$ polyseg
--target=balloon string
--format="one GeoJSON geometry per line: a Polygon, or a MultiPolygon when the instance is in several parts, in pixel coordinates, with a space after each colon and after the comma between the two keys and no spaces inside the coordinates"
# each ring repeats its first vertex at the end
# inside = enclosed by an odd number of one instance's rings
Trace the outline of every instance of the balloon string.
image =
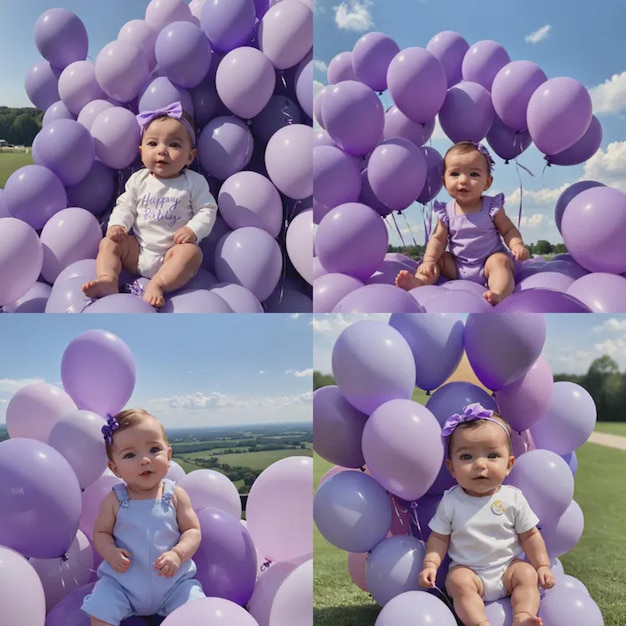
{"type": "Polygon", "coordinates": [[[407,247],[405,242],[394,215],[393,216],[393,212],[391,213],[390,213],[392,220],[395,226],[400,239],[402,243],[403,247],[407,247]]]}
{"type": "Polygon", "coordinates": [[[271,559],[264,557],[264,560],[260,567],[261,572],[265,571],[266,570],[270,567],[272,563],[271,559]]]}
{"type": "MultiPolygon", "coordinates": [[[[404,528],[405,524],[401,514],[409,511],[400,507],[397,500],[395,496],[391,495],[391,499],[394,509],[397,518],[401,526],[404,528]]],[[[410,533],[410,528],[409,531],[410,533]]]]}
{"type": "Polygon", "coordinates": [[[414,245],[417,246],[417,242],[413,233],[409,222],[405,212],[400,212],[403,217],[404,217],[405,223],[414,245]]]}
{"type": "Polygon", "coordinates": [[[519,205],[517,225],[518,229],[520,228],[521,224],[522,211],[523,201],[523,187],[522,180],[520,172],[520,168],[527,172],[529,174],[534,177],[534,175],[528,168],[521,164],[515,159],[516,170],[518,177],[519,183],[520,197],[520,201],[519,205]]]}
{"type": "Polygon", "coordinates": [[[431,201],[428,205],[422,205],[422,216],[424,228],[425,236],[425,247],[429,241],[432,234],[432,218],[434,205],[431,201]]]}
{"type": "Polygon", "coordinates": [[[417,501],[412,501],[410,504],[410,516],[411,526],[416,528],[419,535],[419,539],[424,542],[424,539],[421,527],[417,513],[418,506],[417,501]]]}
{"type": "Polygon", "coordinates": [[[291,125],[295,122],[294,121],[293,117],[289,114],[288,110],[289,104],[289,99],[285,97],[285,103],[281,111],[285,120],[287,121],[287,125],[291,125]]]}
{"type": "Polygon", "coordinates": [[[442,599],[454,614],[454,608],[452,603],[449,599],[447,594],[441,589],[436,585],[434,585],[434,589],[438,592],[442,599]]]}

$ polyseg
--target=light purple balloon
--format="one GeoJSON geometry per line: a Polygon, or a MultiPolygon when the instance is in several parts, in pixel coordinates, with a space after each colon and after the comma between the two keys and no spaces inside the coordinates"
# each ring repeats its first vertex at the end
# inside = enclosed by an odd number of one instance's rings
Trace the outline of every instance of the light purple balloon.
{"type": "Polygon", "coordinates": [[[121,103],[130,102],[139,95],[141,89],[149,78],[150,72],[146,56],[139,46],[133,42],[124,40],[115,40],[105,45],[101,50],[96,58],[95,65],[95,76],[103,91],[111,98],[121,103]]]}
{"type": "Polygon", "coordinates": [[[589,595],[582,590],[565,588],[557,585],[542,599],[538,614],[545,624],[552,626],[566,626],[570,624],[585,624],[585,626],[604,626],[605,623],[599,607],[589,595]]]}
{"type": "Polygon", "coordinates": [[[424,156],[426,165],[426,178],[421,192],[417,197],[416,201],[425,204],[429,202],[435,198],[443,186],[442,176],[443,170],[443,158],[437,150],[428,146],[423,146],[421,150],[424,156]]]}
{"type": "MultiPolygon", "coordinates": [[[[566,207],[573,198],[581,192],[594,187],[603,186],[605,185],[601,182],[590,180],[582,180],[584,181],[579,181],[569,186],[560,194],[555,207],[555,222],[560,233],[561,231],[561,227],[562,217],[566,207]]],[[[570,254],[570,258],[573,259],[570,254]]]]}
{"type": "Polygon", "coordinates": [[[358,202],[367,206],[373,209],[382,217],[384,217],[390,214],[392,210],[383,203],[375,194],[371,188],[368,178],[368,169],[367,167],[362,170],[360,177],[361,179],[361,191],[358,198],[358,202]]]}
{"type": "Polygon", "coordinates": [[[434,118],[440,110],[446,96],[447,80],[444,68],[437,57],[424,48],[410,47],[400,51],[390,62],[387,74],[387,81],[389,92],[395,105],[410,119],[418,123],[427,124],[434,118]]]}
{"type": "Polygon", "coordinates": [[[94,62],[85,60],[83,61],[76,61],[65,68],[59,77],[58,84],[58,92],[60,98],[66,106],[74,115],[78,115],[83,107],[93,100],[106,99],[107,95],[99,84],[96,78],[94,62]]]}
{"type": "Polygon", "coordinates": [[[395,285],[383,284],[367,284],[362,287],[358,288],[344,296],[333,309],[332,313],[367,313],[384,312],[393,313],[419,313],[424,311],[406,291],[398,289],[395,285]]]}
{"type": "Polygon", "coordinates": [[[491,87],[492,102],[496,113],[505,125],[516,131],[522,131],[527,129],[526,113],[529,100],[536,89],[547,80],[547,76],[539,66],[529,61],[519,60],[505,64],[496,74],[491,87]]]}
{"type": "Polygon", "coordinates": [[[137,295],[126,293],[115,293],[100,298],[89,303],[81,312],[93,314],[112,313],[118,314],[157,313],[156,309],[137,295]]]}
{"type": "Polygon", "coordinates": [[[72,278],[82,278],[84,282],[94,279],[96,276],[96,268],[95,259],[84,259],[72,263],[62,270],[55,282],[61,283],[72,278]]]}
{"type": "Polygon", "coordinates": [[[137,156],[141,137],[140,129],[134,114],[129,110],[120,106],[114,106],[99,113],[92,124],[91,132],[95,145],[97,158],[106,165],[114,169],[122,169],[131,165],[137,156]]]}
{"type": "Polygon", "coordinates": [[[45,313],[81,313],[91,301],[91,300],[84,295],[81,288],[86,281],[95,277],[95,269],[93,275],[88,278],[79,275],[65,279],[61,281],[57,280],[53,286],[47,301],[45,309],[45,313]]]}
{"type": "Polygon", "coordinates": [[[292,199],[301,200],[310,197],[313,192],[313,174],[312,127],[302,124],[294,124],[283,127],[274,134],[268,142],[265,153],[265,163],[269,177],[280,192],[292,199]]]}
{"type": "Polygon", "coordinates": [[[485,286],[470,280],[460,279],[455,279],[453,280],[448,280],[440,286],[447,290],[455,290],[468,291],[480,297],[482,297],[485,291],[485,286]]]}
{"type": "Polygon", "coordinates": [[[184,111],[193,117],[194,111],[194,102],[188,90],[176,86],[165,76],[157,76],[145,86],[139,95],[138,104],[138,108],[139,112],[147,111],[165,107],[173,102],[180,101],[184,111]]]}
{"type": "Polygon", "coordinates": [[[252,155],[253,143],[252,133],[244,122],[233,116],[219,116],[210,121],[202,130],[198,139],[198,157],[203,168],[212,176],[220,180],[225,180],[230,176],[242,170],[248,163],[252,155]]]}
{"type": "Polygon", "coordinates": [[[324,313],[330,313],[341,299],[350,292],[364,285],[361,281],[349,275],[338,273],[327,273],[314,279],[313,285],[314,289],[313,304],[315,312],[324,313]]]}
{"type": "Polygon", "coordinates": [[[577,279],[568,289],[567,293],[581,301],[595,313],[615,313],[626,312],[626,277],[620,275],[600,272],[594,272],[577,279]]]}
{"type": "Polygon", "coordinates": [[[151,0],[146,8],[145,15],[145,21],[155,32],[159,32],[168,24],[175,21],[187,21],[194,22],[188,3],[183,0],[151,0]]]}
{"type": "Polygon", "coordinates": [[[34,33],[35,44],[41,55],[53,66],[60,68],[64,68],[72,62],[85,59],[88,51],[88,35],[85,26],[78,16],[64,8],[53,8],[45,11],[39,16],[35,24],[34,33]]]}
{"type": "Polygon", "coordinates": [[[542,524],[541,533],[544,540],[550,557],[558,557],[568,552],[573,549],[581,538],[584,528],[584,516],[582,510],[574,499],[569,506],[555,524],[542,524]]]}
{"type": "Polygon", "coordinates": [[[541,353],[546,335],[546,325],[544,317],[513,313],[508,315],[487,316],[479,314],[469,314],[465,323],[464,342],[467,355],[473,370],[481,382],[488,388],[496,391],[524,375],[532,366],[541,353]]]}
{"type": "MultiPolygon", "coordinates": [[[[21,298],[35,284],[40,273],[43,262],[43,247],[35,230],[27,222],[11,217],[1,217],[0,222],[0,274],[4,277],[0,283],[0,305],[7,305],[21,298]]],[[[6,189],[2,197],[6,198],[6,189]]]]}
{"type": "Polygon", "coordinates": [[[108,100],[100,99],[95,99],[84,105],[77,116],[76,121],[77,121],[90,131],[95,117],[103,110],[114,106],[114,104],[108,100]]]}
{"type": "Polygon", "coordinates": [[[378,144],[369,157],[367,172],[368,180],[375,195],[387,206],[393,210],[402,210],[408,207],[421,193],[426,180],[427,166],[424,152],[408,139],[398,138],[391,138],[378,144]]]}
{"type": "Polygon", "coordinates": [[[257,297],[248,289],[240,285],[232,283],[218,283],[210,288],[211,292],[215,293],[227,303],[235,313],[264,313],[263,308],[257,297]]]}
{"type": "Polygon", "coordinates": [[[392,512],[391,503],[384,488],[372,477],[364,473],[353,471],[342,471],[330,477],[319,486],[315,495],[313,505],[313,517],[318,530],[329,543],[346,551],[360,553],[369,551],[384,539],[390,527],[392,512]]]}
{"type": "Polygon", "coordinates": [[[386,110],[385,115],[385,121],[383,133],[383,138],[387,139],[395,137],[402,137],[411,141],[418,146],[424,145],[430,138],[434,130],[435,122],[434,118],[429,122],[423,124],[415,122],[408,118],[397,106],[393,105],[386,110]]]}
{"type": "Polygon", "coordinates": [[[113,170],[100,161],[94,161],[86,176],[78,183],[67,188],[67,194],[68,204],[72,207],[79,207],[88,211],[97,217],[101,216],[110,204],[114,197],[116,186],[115,174],[113,170]]]}
{"type": "Polygon", "coordinates": [[[430,299],[441,294],[443,289],[440,285],[425,285],[418,288],[414,288],[409,291],[409,293],[417,302],[421,306],[425,309],[426,307],[426,302],[430,299]]]}
{"type": "Polygon", "coordinates": [[[80,523],[80,530],[88,537],[92,539],[95,523],[100,511],[102,501],[107,494],[111,491],[113,486],[117,484],[121,484],[121,480],[109,472],[104,474],[88,487],[82,491],[81,498],[82,501],[80,523]]]}
{"type": "Polygon", "coordinates": [[[313,308],[312,298],[307,294],[290,287],[282,287],[280,282],[273,292],[263,303],[264,308],[267,313],[310,313],[313,308]]]}
{"type": "Polygon", "coordinates": [[[217,68],[215,79],[216,90],[220,98],[230,111],[241,118],[248,119],[255,117],[262,111],[269,101],[275,88],[276,77],[273,66],[264,54],[255,48],[247,46],[240,46],[226,54],[221,60],[217,68]]]}
{"type": "Polygon", "coordinates": [[[573,277],[554,271],[543,271],[535,274],[524,279],[519,283],[518,288],[520,291],[537,288],[544,289],[551,289],[558,291],[565,292],[574,281],[573,277]]]}
{"type": "Polygon", "coordinates": [[[200,242],[200,246],[203,256],[202,268],[214,274],[215,255],[215,251],[222,237],[227,234],[233,232],[218,213],[216,221],[210,234],[200,242]]]}
{"type": "Polygon", "coordinates": [[[212,70],[210,69],[207,77],[197,86],[189,91],[192,101],[192,109],[194,112],[194,117],[197,128],[203,128],[212,118],[222,115],[228,115],[229,111],[219,98],[215,85],[215,76],[211,76],[212,70]]]}
{"type": "Polygon", "coordinates": [[[479,142],[487,135],[493,123],[495,115],[489,91],[483,86],[477,82],[465,81],[448,90],[443,104],[439,113],[439,122],[446,135],[455,143],[462,141],[470,141],[479,142]]]}
{"type": "MultiPolygon", "coordinates": [[[[424,303],[424,307],[427,313],[460,313],[465,312],[482,314],[493,312],[493,307],[480,295],[471,291],[455,289],[448,289],[440,288],[438,293],[431,297],[424,303]]],[[[425,287],[419,287],[420,290],[425,287]]]]}
{"type": "Polygon", "coordinates": [[[331,85],[344,81],[350,80],[354,81],[357,80],[352,63],[352,51],[343,51],[334,56],[328,65],[327,72],[327,76],[328,84],[331,85]]]}
{"type": "Polygon", "coordinates": [[[445,422],[451,415],[461,412],[464,406],[477,402],[486,408],[492,410],[497,410],[496,402],[490,394],[480,387],[471,383],[463,381],[454,381],[445,384],[438,388],[427,400],[426,407],[437,419],[442,428],[445,422]]]}
{"type": "Polygon", "coordinates": [[[514,159],[527,149],[532,143],[528,130],[516,131],[505,125],[499,117],[495,114],[493,123],[486,137],[488,144],[498,156],[506,161],[514,159]]]}
{"type": "Polygon", "coordinates": [[[160,308],[158,312],[163,313],[233,313],[231,307],[216,293],[211,292],[207,289],[187,289],[166,298],[165,304],[160,308]]]}
{"type": "Polygon", "coordinates": [[[62,101],[58,100],[46,108],[42,121],[42,128],[59,119],[70,120],[75,120],[75,116],[70,112],[62,101]]]}
{"type": "Polygon", "coordinates": [[[218,597],[207,597],[193,602],[189,602],[181,606],[162,622],[162,626],[188,626],[199,623],[217,623],[222,622],[231,626],[258,626],[256,620],[243,608],[237,604],[227,599],[218,597]]]}
{"type": "Polygon", "coordinates": [[[310,619],[311,612],[310,608],[313,604],[313,559],[311,558],[300,564],[295,570],[287,576],[283,583],[277,590],[271,612],[271,619],[275,619],[277,624],[295,624],[300,623],[304,626],[311,623],[310,619]]]}
{"type": "Polygon", "coordinates": [[[398,331],[386,324],[372,320],[361,320],[351,325],[342,331],[334,345],[332,353],[332,368],[336,383],[344,397],[357,409],[369,415],[380,405],[390,400],[411,398],[415,383],[415,364],[411,350],[406,341],[398,331]]]}
{"type": "Polygon", "coordinates": [[[227,52],[244,45],[249,41],[253,33],[256,14],[253,0],[214,0],[203,5],[200,17],[200,24],[204,33],[210,42],[214,50],[218,52],[227,52]]]}
{"type": "Polygon", "coordinates": [[[328,212],[320,222],[316,234],[316,251],[321,263],[327,271],[347,274],[361,280],[368,278],[382,262],[388,246],[388,236],[385,224],[378,214],[372,209],[360,203],[345,203],[328,212]]]}
{"type": "Polygon", "coordinates": [[[48,558],[60,557],[67,551],[77,531],[81,508],[80,487],[71,467],[64,457],[50,446],[40,441],[26,438],[13,438],[0,443],[0,488],[3,493],[4,505],[0,513],[0,544],[13,548],[27,557],[48,558]]]}
{"type": "Polygon", "coordinates": [[[282,256],[280,248],[276,240],[264,230],[254,227],[239,228],[224,236],[219,242],[215,252],[215,272],[218,280],[242,285],[248,289],[261,301],[265,300],[272,292],[278,283],[282,269],[282,256]],[[256,262],[250,263],[250,255],[254,256],[256,262]]]}
{"type": "Polygon", "coordinates": [[[557,77],[546,81],[537,88],[530,98],[527,109],[527,117],[528,129],[533,140],[538,149],[545,154],[556,154],[565,150],[576,143],[586,133],[592,118],[592,107],[591,98],[585,87],[580,82],[568,77],[557,77]]]}
{"type": "Polygon", "coordinates": [[[93,214],[82,208],[71,207],[60,211],[48,220],[41,232],[40,238],[43,248],[43,255],[42,276],[48,283],[53,283],[63,269],[72,263],[83,259],[96,258],[99,244],[102,238],[102,233],[99,222],[93,214]]]}
{"type": "Polygon", "coordinates": [[[491,90],[493,81],[499,70],[511,61],[507,52],[498,42],[491,40],[481,40],[470,46],[463,59],[462,66],[462,75],[464,80],[481,84],[486,90],[491,90]]]}
{"type": "Polygon", "coordinates": [[[61,378],[65,389],[79,409],[86,409],[102,415],[118,413],[125,405],[132,393],[135,382],[135,367],[131,350],[125,342],[115,334],[102,330],[90,330],[77,335],[68,345],[63,353],[61,365],[61,378]]]}
{"type": "Polygon", "coordinates": [[[179,484],[189,495],[193,507],[196,511],[206,507],[212,507],[225,512],[237,519],[241,519],[242,509],[242,504],[236,485],[221,472],[210,469],[198,469],[184,475],[179,484]]]}
{"type": "Polygon", "coordinates": [[[430,39],[426,47],[426,49],[430,52],[439,60],[443,67],[446,75],[448,89],[462,80],[461,66],[465,55],[469,48],[469,44],[460,34],[453,31],[442,31],[430,39]]]}
{"type": "Polygon", "coordinates": [[[313,190],[316,200],[330,209],[347,202],[354,202],[358,200],[361,189],[361,173],[357,164],[353,158],[338,147],[325,145],[313,147],[313,190]]]}
{"type": "Polygon", "coordinates": [[[311,51],[313,44],[313,10],[304,3],[296,0],[283,0],[272,5],[260,21],[258,32],[259,49],[270,59],[276,69],[282,70],[295,66],[311,51]]]}
{"type": "Polygon", "coordinates": [[[156,64],[155,52],[154,47],[158,33],[143,19],[133,19],[124,24],[119,31],[117,39],[132,42],[138,46],[144,54],[148,63],[149,70],[152,71],[156,64]]]}
{"type": "Polygon", "coordinates": [[[313,119],[313,59],[306,57],[297,66],[295,78],[296,96],[299,104],[302,109],[309,118],[313,119]]]}
{"type": "Polygon", "coordinates": [[[381,32],[371,31],[360,37],[354,45],[352,52],[352,63],[355,75],[357,79],[376,91],[383,91],[387,89],[387,72],[390,62],[400,50],[398,44],[389,36],[381,32]]]}
{"type": "Polygon", "coordinates": [[[485,612],[489,621],[492,626],[508,626],[512,624],[513,614],[510,597],[506,597],[492,602],[485,603],[485,612]]]}
{"type": "Polygon", "coordinates": [[[41,60],[31,66],[26,74],[24,86],[29,99],[39,110],[45,110],[59,100],[58,82],[61,71],[57,68],[53,68],[47,61],[41,60]]]}
{"type": "Polygon", "coordinates": [[[407,616],[411,615],[411,626],[428,626],[433,623],[439,626],[456,626],[457,622],[453,614],[446,604],[437,597],[424,591],[411,590],[400,594],[389,601],[383,608],[379,614],[375,626],[396,626],[406,623],[407,616]]]}
{"type": "Polygon", "coordinates": [[[583,163],[594,155],[600,147],[602,140],[602,127],[597,117],[593,114],[591,121],[587,130],[579,140],[568,148],[561,152],[552,155],[548,155],[548,163],[555,165],[561,165],[568,166],[583,163]]]}
{"type": "Polygon", "coordinates": [[[325,128],[335,143],[347,153],[355,155],[365,155],[372,151],[382,136],[384,125],[384,111],[381,103],[375,92],[365,85],[357,81],[343,81],[330,87],[325,93],[321,105],[325,128]]]}
{"type": "Polygon", "coordinates": [[[396,277],[400,271],[405,270],[409,271],[413,273],[415,271],[413,266],[408,263],[388,259],[389,253],[388,253],[375,273],[366,280],[366,284],[379,284],[394,285],[396,277]]]}
{"type": "Polygon", "coordinates": [[[289,259],[297,272],[310,286],[313,282],[313,209],[307,209],[294,217],[288,224],[285,237],[286,249],[289,259]]]}
{"type": "Polygon", "coordinates": [[[3,305],[3,313],[41,313],[45,312],[45,307],[51,291],[51,287],[43,282],[35,282],[28,290],[25,294],[13,302],[3,305]]]}
{"type": "Polygon", "coordinates": [[[572,501],[574,490],[574,478],[566,462],[557,454],[549,450],[535,449],[527,452],[518,458],[505,482],[521,489],[533,510],[542,523],[552,524],[556,523],[570,505],[572,501]]]}
{"type": "Polygon", "coordinates": [[[63,183],[57,175],[49,169],[41,165],[34,164],[24,166],[18,169],[10,175],[5,185],[3,197],[10,213],[13,217],[22,220],[37,230],[41,229],[50,217],[67,206],[67,196],[63,183]]]}
{"type": "Polygon", "coordinates": [[[591,309],[584,302],[568,293],[561,292],[548,288],[533,288],[515,292],[496,305],[495,312],[504,314],[513,313],[590,313],[591,309]]]}

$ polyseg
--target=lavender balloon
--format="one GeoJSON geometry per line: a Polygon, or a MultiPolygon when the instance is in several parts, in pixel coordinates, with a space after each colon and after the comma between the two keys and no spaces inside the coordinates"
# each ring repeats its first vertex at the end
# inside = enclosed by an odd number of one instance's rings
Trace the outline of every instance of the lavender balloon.
{"type": "Polygon", "coordinates": [[[349,293],[364,285],[361,281],[345,274],[337,273],[327,273],[314,279],[313,286],[314,291],[313,300],[314,305],[313,312],[330,313],[342,298],[349,293]]]}
{"type": "Polygon", "coordinates": [[[462,75],[464,80],[481,84],[486,90],[491,90],[496,75],[504,66],[510,62],[510,58],[507,52],[498,42],[491,40],[481,40],[472,45],[465,54],[462,64],[462,75]]]}
{"type": "Polygon", "coordinates": [[[547,288],[533,288],[531,289],[525,289],[512,294],[496,305],[495,310],[498,313],[586,313],[591,312],[591,309],[579,299],[568,293],[564,293],[547,288]]]}
{"type": "Polygon", "coordinates": [[[147,57],[138,45],[131,41],[115,40],[105,45],[96,58],[95,65],[95,75],[99,84],[107,95],[114,100],[121,103],[129,102],[138,96],[143,86],[150,76],[150,72],[147,57]]]}
{"type": "Polygon", "coordinates": [[[439,113],[439,121],[446,135],[454,142],[467,140],[477,142],[481,141],[488,133],[493,123],[495,116],[489,91],[479,83],[466,80],[448,90],[443,104],[439,113]]]}
{"type": "Polygon", "coordinates": [[[212,623],[217,624],[221,622],[230,626],[258,626],[257,622],[247,611],[237,604],[225,598],[213,597],[208,597],[196,601],[187,603],[181,606],[172,613],[162,622],[162,626],[192,626],[212,623]]]}
{"type": "MultiPolygon", "coordinates": [[[[352,51],[343,51],[334,56],[328,64],[327,73],[327,79],[329,86],[343,81],[352,80],[357,80],[352,63],[352,51]]],[[[315,118],[320,121],[318,117],[315,118]]]]}
{"type": "Polygon", "coordinates": [[[53,8],[46,11],[39,16],[35,24],[34,37],[37,48],[43,57],[53,66],[63,68],[75,61],[86,59],[88,48],[88,37],[86,28],[78,16],[64,8],[53,8]]]}
{"type": "Polygon", "coordinates": [[[395,285],[371,283],[350,292],[339,301],[333,309],[333,313],[372,313],[379,312],[402,313],[422,313],[423,309],[405,290],[399,290],[395,285]]]}
{"type": "Polygon", "coordinates": [[[140,93],[138,101],[138,110],[141,112],[164,107],[173,102],[180,101],[184,111],[190,115],[194,115],[194,101],[188,90],[176,86],[165,76],[158,76],[148,83],[140,93]]]}
{"type": "Polygon", "coordinates": [[[240,285],[233,283],[217,283],[210,288],[210,291],[216,294],[226,302],[235,313],[263,313],[263,308],[258,298],[248,289],[240,285]]]}
{"type": "Polygon", "coordinates": [[[43,60],[32,65],[26,74],[24,86],[27,95],[31,102],[40,110],[45,110],[59,100],[58,81],[61,72],[58,68],[53,68],[47,61],[43,60]]]}
{"type": "Polygon", "coordinates": [[[434,130],[435,122],[434,118],[429,122],[423,124],[415,122],[408,118],[397,106],[393,105],[386,110],[385,115],[385,123],[383,133],[383,138],[388,139],[396,137],[400,137],[408,139],[418,146],[423,146],[430,138],[434,130]]]}
{"type": "Polygon", "coordinates": [[[489,145],[499,157],[507,160],[514,159],[527,149],[532,143],[528,130],[516,131],[505,125],[499,117],[495,114],[493,123],[489,131],[486,136],[487,141],[489,145]]]}
{"type": "MultiPolygon", "coordinates": [[[[437,286],[438,292],[427,300],[423,305],[427,313],[492,313],[493,307],[480,295],[471,291],[456,289],[452,290],[437,286]]],[[[418,288],[420,290],[427,286],[423,286],[418,288]]],[[[419,290],[417,296],[414,297],[419,297],[419,290]]]]}
{"type": "Polygon", "coordinates": [[[546,625],[555,626],[567,626],[571,624],[585,624],[585,626],[604,626],[604,620],[598,606],[588,594],[581,590],[569,589],[558,585],[542,598],[538,614],[546,625]]]}
{"type": "Polygon", "coordinates": [[[626,312],[626,277],[620,275],[601,272],[594,272],[581,277],[574,281],[567,291],[569,295],[584,303],[593,313],[613,313],[626,312]]]}
{"type": "Polygon", "coordinates": [[[575,500],[573,500],[561,517],[557,520],[556,524],[543,524],[541,530],[542,536],[545,542],[550,557],[558,557],[568,552],[573,549],[581,538],[584,528],[584,516],[582,510],[575,500]]]}
{"type": "Polygon", "coordinates": [[[426,165],[426,178],[421,191],[417,197],[416,201],[425,204],[429,202],[435,198],[443,186],[442,175],[443,169],[443,158],[437,150],[428,146],[423,146],[421,150],[424,156],[426,165]]]}
{"type": "Polygon", "coordinates": [[[25,294],[13,302],[3,305],[3,312],[8,313],[41,313],[45,312],[45,307],[51,291],[51,287],[47,284],[43,282],[35,282],[28,290],[25,294]]]}
{"type": "Polygon", "coordinates": [[[241,519],[242,509],[241,499],[236,486],[230,479],[219,471],[208,469],[199,469],[183,475],[178,484],[188,493],[194,510],[210,507],[224,511],[237,520],[241,519]]]}
{"type": "Polygon", "coordinates": [[[276,187],[285,195],[294,200],[302,200],[312,195],[313,187],[312,128],[304,124],[295,124],[286,126],[275,132],[268,142],[265,154],[265,164],[269,177],[276,187]]]}
{"type": "Polygon", "coordinates": [[[137,156],[141,133],[134,114],[129,110],[120,106],[115,106],[106,109],[97,115],[92,125],[91,132],[94,141],[97,158],[106,165],[114,169],[121,169],[131,165],[137,156]]]}
{"type": "Polygon", "coordinates": [[[375,91],[383,91],[387,89],[387,72],[390,62],[400,50],[398,44],[390,37],[384,33],[372,31],[360,37],[354,45],[352,52],[352,64],[356,78],[375,91]]]}
{"type": "Polygon", "coordinates": [[[411,590],[400,594],[392,599],[385,605],[376,619],[375,626],[397,626],[402,625],[409,626],[429,626],[433,624],[440,626],[456,626],[457,622],[453,614],[443,601],[431,594],[424,591],[411,590]],[[407,624],[407,616],[410,616],[410,622],[407,624]]]}
{"type": "Polygon", "coordinates": [[[444,69],[446,75],[448,89],[462,80],[462,75],[461,70],[463,59],[469,48],[469,44],[460,34],[453,31],[442,31],[430,39],[426,47],[441,63],[444,69]]]}
{"type": "Polygon", "coordinates": [[[361,175],[358,164],[355,159],[336,146],[314,146],[313,151],[313,190],[316,200],[330,209],[347,202],[354,202],[358,200],[361,189],[361,175]]]}
{"type": "Polygon", "coordinates": [[[218,294],[203,288],[192,289],[185,289],[168,297],[164,305],[159,310],[160,313],[233,313],[231,307],[218,294]]]}
{"type": "Polygon", "coordinates": [[[579,140],[568,148],[556,154],[548,155],[547,160],[549,164],[569,166],[583,163],[594,155],[600,147],[602,139],[602,127],[597,117],[593,114],[591,121],[587,130],[579,140]]]}
{"type": "Polygon", "coordinates": [[[74,115],[70,112],[62,101],[58,100],[49,106],[45,111],[42,121],[42,128],[48,125],[52,122],[59,119],[75,120],[74,115]]]}
{"type": "MultiPolygon", "coordinates": [[[[562,217],[565,210],[570,201],[580,193],[593,187],[604,186],[604,184],[597,181],[589,180],[585,180],[576,182],[565,189],[558,198],[555,208],[555,222],[560,233],[561,231],[561,227],[562,217]]],[[[555,260],[556,257],[552,259],[555,260]]]]}

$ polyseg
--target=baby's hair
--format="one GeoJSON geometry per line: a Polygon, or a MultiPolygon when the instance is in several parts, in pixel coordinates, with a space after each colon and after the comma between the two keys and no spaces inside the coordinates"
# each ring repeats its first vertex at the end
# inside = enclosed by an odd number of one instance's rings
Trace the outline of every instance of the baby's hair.
{"type": "Polygon", "coordinates": [[[472,429],[477,427],[484,423],[488,423],[493,420],[497,420],[504,428],[508,434],[507,440],[510,454],[512,454],[512,430],[508,422],[497,413],[493,412],[490,420],[484,419],[478,419],[463,422],[457,425],[452,434],[448,439],[447,454],[448,460],[450,457],[451,443],[455,432],[459,430],[472,429]]]}
{"type": "Polygon", "coordinates": [[[451,154],[459,154],[461,155],[473,152],[477,152],[484,157],[487,167],[488,174],[491,174],[492,165],[489,157],[480,150],[476,144],[470,141],[462,141],[455,144],[448,149],[444,156],[443,163],[444,173],[445,173],[447,157],[451,154]]]}
{"type": "MultiPolygon", "coordinates": [[[[192,147],[194,147],[196,143],[196,130],[195,125],[193,119],[190,115],[183,111],[180,120],[177,120],[186,128],[188,135],[191,129],[193,134],[190,134],[190,138],[192,147]]],[[[164,113],[150,120],[142,130],[142,141],[145,134],[150,126],[156,121],[164,119],[177,119],[174,117],[172,117],[164,113]]]]}
{"type": "Polygon", "coordinates": [[[112,460],[112,448],[113,440],[118,433],[126,429],[136,425],[147,419],[153,419],[157,421],[161,428],[164,439],[166,443],[169,443],[163,426],[157,418],[143,409],[136,408],[126,409],[114,416],[114,418],[117,422],[118,426],[113,433],[111,443],[105,441],[105,445],[108,458],[112,460]]]}

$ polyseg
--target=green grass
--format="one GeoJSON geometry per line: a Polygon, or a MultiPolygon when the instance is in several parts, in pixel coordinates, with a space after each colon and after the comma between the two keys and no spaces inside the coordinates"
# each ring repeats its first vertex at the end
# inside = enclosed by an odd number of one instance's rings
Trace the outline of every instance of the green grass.
{"type": "Polygon", "coordinates": [[[615,434],[615,435],[626,436],[626,422],[597,422],[595,429],[597,432],[615,434]]]}
{"type": "MultiPolygon", "coordinates": [[[[262,470],[271,464],[281,459],[292,456],[312,456],[312,449],[284,449],[282,450],[276,450],[228,454],[216,454],[214,450],[183,454],[178,457],[189,463],[191,458],[209,458],[217,455],[220,464],[228,464],[234,467],[239,466],[248,467],[254,470],[262,470]]],[[[198,467],[194,466],[195,470],[198,467]]]]}
{"type": "Polygon", "coordinates": [[[7,180],[12,173],[21,167],[33,163],[32,155],[30,153],[20,152],[0,152],[0,188],[4,188],[7,180]]]}
{"type": "MultiPolygon", "coordinates": [[[[566,572],[582,581],[601,610],[606,626],[623,626],[626,622],[626,550],[624,546],[624,521],[626,517],[626,484],[623,479],[626,452],[588,443],[577,451],[579,467],[575,480],[575,499],[585,514],[585,528],[582,538],[572,552],[560,557],[566,572]]],[[[332,546],[314,529],[314,613],[316,626],[373,626],[380,609],[367,594],[352,583],[347,568],[347,553],[332,546]]],[[[332,465],[315,455],[314,466],[315,484],[332,465]]]]}

